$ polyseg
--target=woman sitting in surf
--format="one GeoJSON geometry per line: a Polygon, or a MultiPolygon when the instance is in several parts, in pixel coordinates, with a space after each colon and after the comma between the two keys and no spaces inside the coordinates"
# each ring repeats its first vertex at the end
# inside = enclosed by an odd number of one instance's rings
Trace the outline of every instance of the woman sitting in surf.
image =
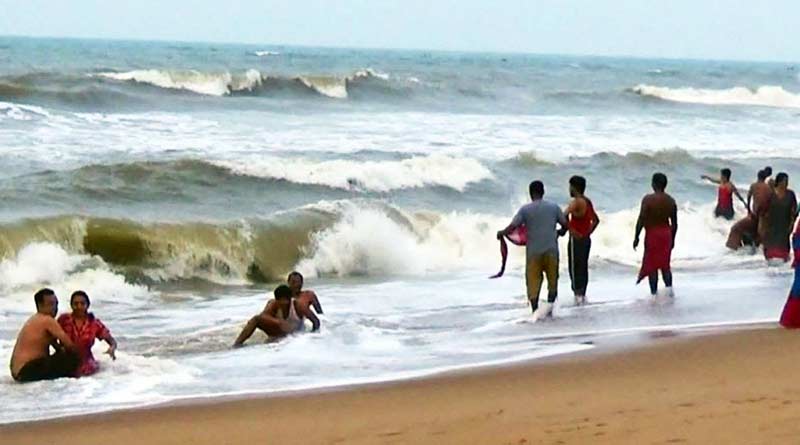
{"type": "Polygon", "coordinates": [[[61,315],[58,319],[59,324],[75,345],[80,357],[80,364],[76,372],[75,377],[87,376],[96,373],[99,369],[99,365],[91,352],[96,338],[102,340],[109,344],[108,353],[114,361],[117,343],[106,326],[92,313],[88,312],[90,305],[90,299],[84,291],[78,290],[71,295],[70,302],[72,313],[61,315]]]}

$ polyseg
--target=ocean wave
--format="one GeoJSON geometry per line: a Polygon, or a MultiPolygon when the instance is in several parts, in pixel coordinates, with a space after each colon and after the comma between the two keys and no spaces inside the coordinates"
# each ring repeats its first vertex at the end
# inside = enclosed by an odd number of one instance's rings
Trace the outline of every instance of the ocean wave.
{"type": "Polygon", "coordinates": [[[249,93],[262,94],[267,93],[271,86],[285,87],[287,82],[298,84],[323,96],[336,99],[348,99],[348,87],[361,81],[372,79],[389,80],[389,75],[369,68],[358,70],[348,76],[324,75],[304,75],[289,77],[266,76],[257,70],[251,69],[241,73],[222,72],[214,73],[191,70],[186,71],[166,70],[138,70],[123,72],[103,72],[92,75],[117,81],[128,81],[167,89],[188,91],[199,94],[214,96],[240,95],[249,93]]]}
{"type": "Polygon", "coordinates": [[[688,87],[684,88],[674,88],[654,86],[641,84],[634,87],[630,90],[642,96],[653,97],[664,100],[676,102],[711,105],[743,105],[788,108],[800,108],[800,94],[789,92],[779,86],[761,86],[755,89],[743,87],[735,87],[727,89],[701,89],[688,87]]]}
{"type": "Polygon", "coordinates": [[[215,96],[229,95],[232,91],[252,91],[262,83],[262,76],[260,72],[254,69],[248,70],[238,76],[228,72],[216,73],[209,73],[192,70],[186,71],[151,70],[137,70],[125,72],[103,72],[95,74],[96,76],[119,81],[130,81],[154,86],[167,89],[184,90],[200,94],[215,96]]]}
{"type": "Polygon", "coordinates": [[[401,189],[441,186],[463,191],[470,184],[493,178],[491,171],[475,159],[438,155],[414,157],[398,161],[359,161],[343,160],[315,161],[303,159],[284,159],[264,157],[254,160],[232,161],[212,161],[212,164],[226,168],[235,173],[250,176],[288,181],[299,184],[319,185],[348,190],[383,192],[401,189]]]}
{"type": "Polygon", "coordinates": [[[260,50],[262,51],[255,51],[254,50],[253,55],[260,57],[277,56],[282,54],[280,52],[264,50],[260,50]]]}
{"type": "MultiPolygon", "coordinates": [[[[224,284],[279,281],[292,269],[319,276],[372,276],[419,275],[467,270],[494,271],[498,261],[495,231],[507,224],[512,216],[467,212],[438,212],[406,209],[378,201],[342,201],[321,202],[272,215],[268,218],[224,223],[189,222],[181,223],[142,223],[126,220],[75,216],[29,220],[16,224],[0,226],[0,258],[4,258],[0,271],[5,286],[17,287],[34,283],[63,281],[81,267],[108,281],[111,273],[133,282],[157,282],[198,279],[224,284]],[[90,258],[100,262],[87,267],[90,258]]],[[[713,205],[684,203],[680,207],[681,225],[673,257],[675,267],[696,270],[713,270],[734,265],[764,263],[756,256],[730,254],[724,244],[731,223],[713,218],[713,205]]],[[[638,213],[638,207],[608,213],[599,211],[602,222],[595,235],[592,255],[594,267],[621,266],[636,269],[641,255],[629,248],[638,213]]],[[[513,249],[511,268],[520,268],[524,262],[524,249],[513,249]]],[[[566,240],[561,238],[562,250],[566,248],[566,240]]]]}

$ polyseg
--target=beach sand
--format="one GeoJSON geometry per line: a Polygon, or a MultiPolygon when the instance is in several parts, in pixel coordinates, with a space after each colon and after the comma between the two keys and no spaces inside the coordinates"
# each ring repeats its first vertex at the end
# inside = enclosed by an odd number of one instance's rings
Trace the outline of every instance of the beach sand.
{"type": "Polygon", "coordinates": [[[360,386],[334,391],[234,400],[208,400],[74,418],[0,426],[1,444],[117,444],[360,444],[800,444],[800,333],[769,327],[723,333],[661,336],[633,346],[599,346],[595,352],[581,353],[505,367],[487,368],[391,384],[360,386]]]}

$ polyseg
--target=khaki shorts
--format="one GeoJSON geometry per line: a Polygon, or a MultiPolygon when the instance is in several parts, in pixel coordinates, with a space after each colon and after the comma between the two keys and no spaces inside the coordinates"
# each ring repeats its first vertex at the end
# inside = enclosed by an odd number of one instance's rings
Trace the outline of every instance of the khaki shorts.
{"type": "Polygon", "coordinates": [[[528,298],[531,302],[538,303],[539,296],[543,281],[544,276],[546,276],[548,287],[548,299],[554,301],[557,295],[559,259],[556,254],[548,252],[543,254],[531,256],[527,258],[526,269],[526,278],[527,294],[528,298]]]}

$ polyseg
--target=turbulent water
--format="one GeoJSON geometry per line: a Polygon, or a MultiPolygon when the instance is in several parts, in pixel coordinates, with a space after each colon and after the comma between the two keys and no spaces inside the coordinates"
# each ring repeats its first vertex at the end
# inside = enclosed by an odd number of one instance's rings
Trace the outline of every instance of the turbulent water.
{"type": "Polygon", "coordinates": [[[793,65],[781,64],[193,44],[0,38],[0,359],[8,360],[17,328],[33,310],[32,293],[43,284],[54,287],[62,298],[80,287],[92,296],[93,308],[120,340],[119,361],[103,361],[103,372],[92,378],[22,385],[0,376],[0,387],[9,408],[0,413],[1,422],[92,412],[194,396],[277,391],[402,378],[453,369],[584,349],[586,335],[775,319],[789,281],[788,268],[766,266],[758,256],[728,253],[723,245],[729,224],[711,218],[716,190],[698,177],[732,167],[735,181],[744,187],[765,164],[790,174],[800,171],[800,76],[793,65]],[[602,222],[592,245],[590,307],[572,308],[565,272],[555,322],[527,324],[521,251],[515,250],[506,279],[486,280],[500,266],[494,234],[526,200],[527,184],[536,177],[545,180],[550,200],[567,203],[567,179],[573,174],[584,174],[602,222]],[[630,248],[637,207],[655,170],[666,172],[680,208],[680,230],[675,255],[676,301],[654,303],[633,283],[639,254],[630,248]],[[262,308],[268,291],[292,269],[299,269],[319,294],[326,312],[322,331],[263,346],[259,335],[243,351],[227,349],[245,319],[262,308]]]}

